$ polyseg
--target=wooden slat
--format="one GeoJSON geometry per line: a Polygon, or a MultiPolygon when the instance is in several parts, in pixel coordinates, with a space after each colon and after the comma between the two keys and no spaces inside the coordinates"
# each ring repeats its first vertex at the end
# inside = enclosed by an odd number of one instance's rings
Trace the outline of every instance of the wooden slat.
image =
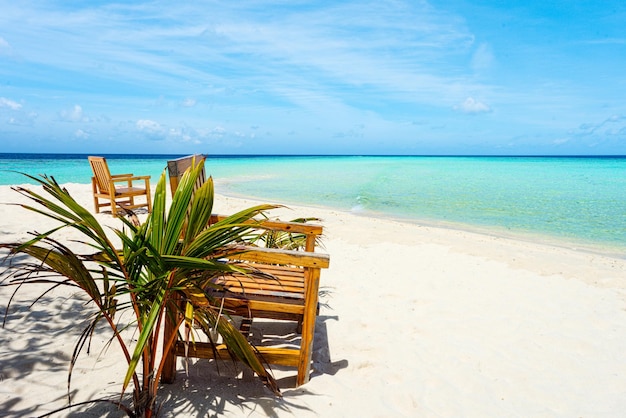
{"type": "Polygon", "coordinates": [[[264,300],[260,297],[252,299],[224,298],[224,308],[230,311],[232,315],[248,316],[260,318],[282,319],[301,320],[304,312],[304,305],[302,300],[300,303],[288,303],[275,297],[264,300]]]}
{"type": "MultiPolygon", "coordinates": [[[[295,222],[289,222],[269,220],[260,220],[256,221],[252,220],[248,223],[252,223],[261,228],[271,230],[305,234],[310,235],[322,235],[323,231],[323,227],[319,225],[307,223],[295,222]]],[[[225,215],[215,214],[211,216],[211,222],[216,223],[229,217],[225,215]]]]}
{"type": "MultiPolygon", "coordinates": [[[[218,277],[213,280],[213,283],[222,287],[226,290],[225,292],[218,289],[210,291],[217,297],[231,297],[247,299],[253,299],[259,297],[275,298],[282,303],[289,303],[290,299],[298,303],[302,303],[304,299],[305,281],[305,270],[302,268],[298,268],[283,266],[273,266],[258,266],[260,272],[270,275],[272,277],[253,276],[238,274],[227,275],[218,277]]],[[[241,264],[243,267],[248,266],[245,264],[241,264]]]]}
{"type": "Polygon", "coordinates": [[[275,280],[269,279],[264,281],[260,280],[255,280],[246,276],[241,276],[241,278],[237,277],[225,277],[219,278],[214,281],[214,284],[221,286],[232,292],[244,292],[248,289],[255,290],[278,291],[296,293],[303,293],[304,289],[304,281],[286,281],[279,278],[275,280]]]}
{"type": "MultiPolygon", "coordinates": [[[[230,360],[231,358],[226,346],[222,344],[217,345],[215,349],[208,343],[197,342],[195,343],[189,343],[186,351],[184,342],[178,341],[175,347],[175,352],[177,356],[185,357],[186,356],[196,358],[218,358],[226,360],[230,360]]],[[[267,363],[295,367],[298,365],[299,350],[286,348],[257,346],[257,348],[262,357],[267,363]]]]}
{"type": "Polygon", "coordinates": [[[329,256],[325,254],[301,251],[245,246],[240,254],[234,255],[231,258],[239,260],[253,261],[259,263],[275,264],[296,265],[304,267],[329,268],[329,256]]]}
{"type": "MultiPolygon", "coordinates": [[[[277,287],[267,288],[256,287],[252,285],[248,285],[244,287],[238,286],[229,286],[224,289],[230,296],[237,295],[250,298],[259,295],[275,296],[281,298],[286,298],[303,299],[304,291],[304,287],[298,288],[277,287]]],[[[223,292],[220,290],[215,290],[216,293],[223,292]]]]}

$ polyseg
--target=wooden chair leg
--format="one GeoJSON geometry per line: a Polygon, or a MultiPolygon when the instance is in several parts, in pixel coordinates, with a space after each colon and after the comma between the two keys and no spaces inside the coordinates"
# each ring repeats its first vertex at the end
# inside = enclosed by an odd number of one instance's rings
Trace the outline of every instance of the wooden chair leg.
{"type": "Polygon", "coordinates": [[[301,345],[298,366],[298,372],[296,382],[296,386],[300,386],[308,382],[312,357],[312,352],[317,312],[318,297],[317,290],[319,286],[319,270],[310,271],[310,280],[305,293],[305,310],[302,324],[301,345]]]}
{"type": "Polygon", "coordinates": [[[306,322],[312,322],[310,318],[305,318],[303,325],[303,330],[301,340],[300,354],[297,373],[296,386],[301,386],[309,381],[310,368],[312,357],[312,352],[314,328],[306,322]]]}
{"type": "Polygon", "coordinates": [[[100,207],[99,202],[99,198],[96,196],[98,192],[97,185],[95,177],[92,177],[92,191],[94,202],[95,212],[99,214],[99,209],[100,207]]]}
{"type": "Polygon", "coordinates": [[[176,375],[176,370],[177,356],[172,351],[164,355],[167,357],[164,360],[164,365],[161,376],[161,383],[174,383],[176,375]]]}
{"type": "Polygon", "coordinates": [[[296,327],[296,331],[298,334],[302,334],[303,324],[303,317],[301,317],[298,321],[296,327]]]}
{"type": "Polygon", "coordinates": [[[117,205],[114,198],[111,198],[110,200],[110,204],[112,216],[116,216],[117,214],[117,205]]]}
{"type": "Polygon", "coordinates": [[[253,319],[244,317],[242,320],[239,328],[241,333],[247,338],[249,338],[253,319]]]}
{"type": "Polygon", "coordinates": [[[178,340],[176,325],[176,317],[178,313],[172,313],[169,309],[166,313],[165,318],[163,337],[164,346],[171,338],[175,338],[171,348],[167,352],[163,352],[164,360],[164,365],[161,377],[161,383],[171,383],[175,382],[177,357],[175,353],[175,347],[178,340]]]}

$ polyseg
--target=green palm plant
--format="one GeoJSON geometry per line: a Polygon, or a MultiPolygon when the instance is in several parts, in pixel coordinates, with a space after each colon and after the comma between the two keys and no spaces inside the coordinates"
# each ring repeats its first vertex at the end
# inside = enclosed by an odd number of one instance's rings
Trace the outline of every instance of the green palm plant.
{"type": "MultiPolygon", "coordinates": [[[[275,248],[289,250],[300,250],[306,247],[307,236],[304,234],[278,230],[266,230],[258,235],[251,243],[255,244],[258,243],[267,248],[275,248]]],[[[288,221],[294,223],[305,223],[313,221],[316,222],[321,220],[315,217],[301,217],[288,221]]],[[[316,246],[321,246],[322,244],[321,239],[317,238],[315,241],[316,246]]]]}
{"type": "Polygon", "coordinates": [[[0,244],[10,251],[7,257],[12,259],[3,273],[2,285],[21,286],[32,283],[47,283],[53,287],[67,285],[81,289],[95,309],[77,342],[71,360],[68,381],[68,395],[73,365],[102,320],[108,324],[128,363],[121,391],[123,395],[132,381],[132,406],[123,405],[121,400],[99,399],[93,402],[113,402],[133,417],[151,417],[157,410],[156,397],[165,356],[158,356],[161,346],[166,353],[174,342],[160,340],[161,328],[166,319],[172,321],[177,329],[184,321],[193,321],[205,330],[217,330],[233,356],[251,368],[275,394],[280,395],[276,383],[253,347],[231,323],[210,306],[196,307],[180,302],[193,293],[204,292],[210,277],[242,268],[219,261],[225,254],[242,251],[240,244],[256,240],[253,218],[275,207],[271,205],[260,205],[239,212],[217,223],[209,225],[213,202],[213,184],[210,180],[197,190],[194,185],[202,168],[202,161],[183,176],[168,208],[166,204],[166,183],[164,172],[156,187],[152,212],[142,224],[122,218],[123,228],[112,230],[122,243],[120,248],[115,246],[95,217],[78,203],[50,176],[28,177],[40,184],[46,193],[40,194],[22,187],[13,188],[36,204],[21,207],[56,220],[60,226],[36,235],[27,242],[0,244]],[[79,254],[54,236],[62,228],[72,228],[80,232],[83,244],[94,250],[88,254],[79,254]],[[116,313],[132,311],[131,324],[121,325],[114,319],[116,313]],[[136,330],[136,341],[124,339],[123,332],[128,326],[136,330]],[[22,253],[31,257],[14,257],[22,253]]]}

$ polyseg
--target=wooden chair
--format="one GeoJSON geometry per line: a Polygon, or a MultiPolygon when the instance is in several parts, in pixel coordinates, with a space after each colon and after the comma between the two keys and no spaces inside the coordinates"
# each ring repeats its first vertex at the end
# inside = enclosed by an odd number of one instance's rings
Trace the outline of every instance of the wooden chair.
{"type": "MultiPolygon", "coordinates": [[[[266,363],[293,367],[297,368],[296,387],[309,381],[315,325],[318,311],[318,297],[321,268],[329,267],[329,257],[325,254],[315,253],[316,242],[323,230],[322,226],[295,222],[284,222],[267,220],[258,225],[264,230],[281,231],[307,236],[304,251],[287,250],[261,247],[247,247],[247,251],[232,258],[229,262],[240,263],[264,273],[265,277],[252,277],[241,273],[218,277],[214,281],[221,289],[210,290],[214,298],[212,303],[229,314],[243,317],[242,324],[249,326],[253,318],[265,318],[295,321],[294,328],[301,333],[300,348],[288,348],[272,346],[256,346],[266,363]]],[[[162,381],[168,383],[174,381],[177,356],[231,359],[223,344],[213,348],[210,344],[197,342],[189,344],[186,348],[182,341],[177,341],[171,352],[165,354],[169,359],[162,376],[162,381]]],[[[193,156],[168,162],[171,189],[173,193],[183,172],[179,167],[190,167],[193,156]]],[[[178,331],[169,322],[165,329],[165,341],[178,331]]],[[[211,303],[202,295],[197,298],[192,298],[191,303],[199,305],[211,303]]],[[[212,215],[212,222],[216,222],[226,217],[221,215],[212,215]]]]}
{"type": "Polygon", "coordinates": [[[96,213],[100,213],[100,208],[109,206],[114,217],[118,212],[118,207],[128,209],[134,209],[146,206],[149,213],[151,210],[151,203],[150,186],[149,182],[150,176],[135,176],[132,174],[123,174],[111,175],[105,157],[88,156],[88,159],[94,175],[92,178],[92,189],[95,209],[96,213]],[[146,203],[135,203],[135,197],[145,196],[146,203]],[[140,181],[144,181],[143,188],[133,186],[133,181],[140,181]],[[117,183],[125,183],[125,186],[119,187],[114,186],[117,183]],[[104,202],[99,201],[104,198],[104,202]]]}
{"type": "MultiPolygon", "coordinates": [[[[180,180],[187,169],[189,169],[195,161],[196,164],[205,160],[206,156],[201,154],[197,154],[168,161],[167,166],[170,184],[170,189],[173,194],[177,188],[180,180]]],[[[205,170],[203,170],[197,180],[196,189],[202,185],[206,180],[205,170]]]]}

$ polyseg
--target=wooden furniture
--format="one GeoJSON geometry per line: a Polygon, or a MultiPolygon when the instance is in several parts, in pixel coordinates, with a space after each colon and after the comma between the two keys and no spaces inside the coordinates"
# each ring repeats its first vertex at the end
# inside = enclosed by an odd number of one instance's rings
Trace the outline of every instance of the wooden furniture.
{"type": "MultiPolygon", "coordinates": [[[[170,183],[170,189],[173,194],[177,188],[180,180],[185,171],[190,168],[195,161],[196,164],[205,160],[206,156],[201,154],[188,156],[173,160],[169,160],[167,163],[168,174],[170,183]]],[[[206,175],[203,169],[197,181],[196,189],[204,183],[206,179],[206,175]]]]}
{"type": "MultiPolygon", "coordinates": [[[[231,258],[228,262],[242,264],[263,273],[263,277],[240,274],[233,274],[217,277],[214,281],[220,288],[210,290],[214,298],[211,302],[202,295],[189,297],[193,305],[212,304],[229,314],[243,317],[242,324],[249,326],[253,318],[264,318],[294,321],[293,328],[302,335],[299,348],[288,348],[272,346],[256,346],[266,363],[293,367],[297,368],[296,387],[309,381],[315,325],[318,309],[318,296],[321,269],[329,267],[329,255],[314,252],[316,241],[323,231],[322,226],[295,222],[284,222],[267,220],[257,226],[263,230],[282,231],[294,234],[302,234],[307,238],[303,251],[261,247],[246,247],[246,251],[231,258]]],[[[162,375],[162,381],[168,383],[174,381],[177,356],[231,359],[224,345],[219,345],[215,348],[208,343],[191,343],[186,347],[182,341],[177,341],[171,352],[164,354],[170,357],[162,375]]],[[[176,162],[168,162],[172,192],[174,191],[182,172],[175,168],[176,162]]],[[[171,321],[165,329],[165,341],[179,330],[173,329],[171,321]]],[[[177,162],[189,168],[191,156],[177,162]]],[[[225,217],[218,215],[212,215],[212,222],[217,222],[225,217]]]]}
{"type": "Polygon", "coordinates": [[[118,212],[118,207],[126,209],[134,209],[146,206],[149,213],[151,210],[151,201],[149,180],[151,176],[135,176],[132,174],[122,174],[112,175],[109,170],[105,157],[89,156],[88,159],[94,175],[92,178],[92,188],[95,210],[98,214],[101,207],[110,207],[113,216],[116,216],[118,212]],[[143,181],[143,188],[133,186],[133,181],[143,181]],[[135,199],[141,196],[145,196],[145,202],[141,203],[137,203],[135,199]],[[116,186],[116,183],[124,183],[124,186],[116,186]],[[99,201],[104,198],[104,202],[99,201]]]}

